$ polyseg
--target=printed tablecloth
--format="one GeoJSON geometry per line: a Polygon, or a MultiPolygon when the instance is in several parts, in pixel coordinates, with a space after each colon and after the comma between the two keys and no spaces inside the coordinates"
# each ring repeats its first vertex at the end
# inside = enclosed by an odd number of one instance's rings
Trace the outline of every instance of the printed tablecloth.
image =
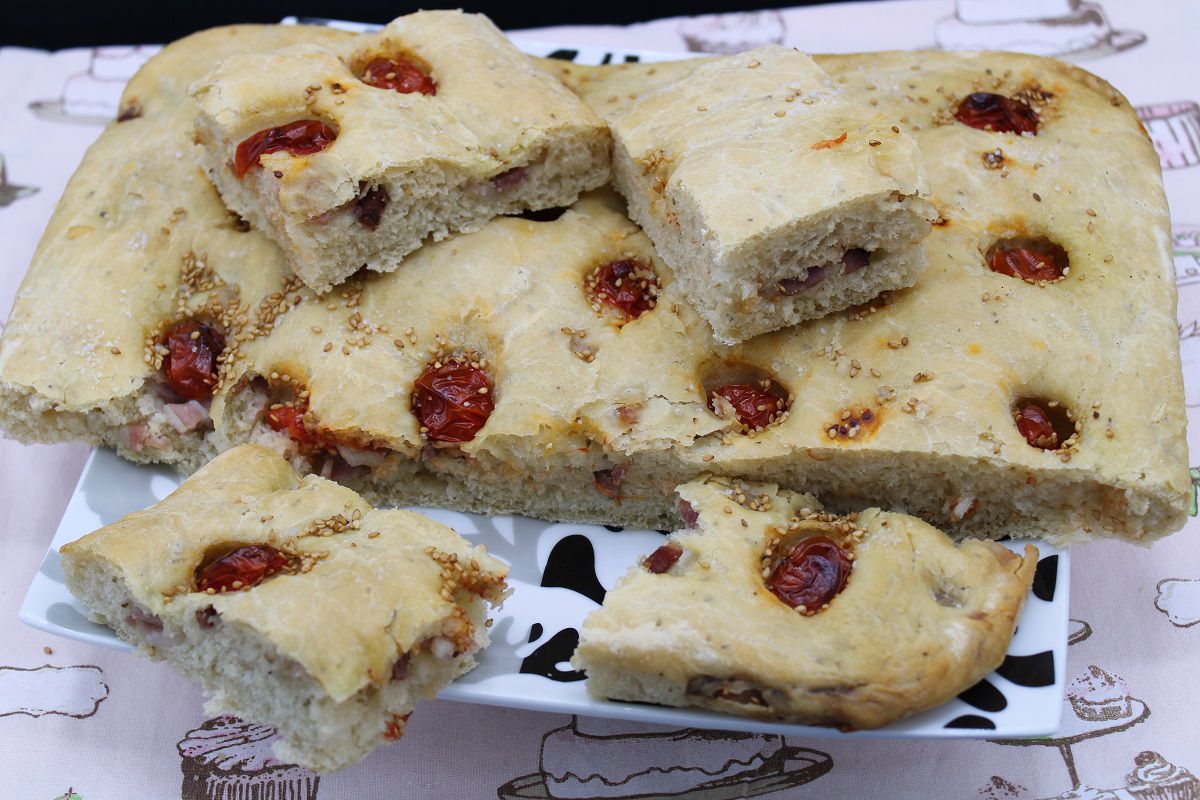
{"type": "MultiPolygon", "coordinates": [[[[227,719],[205,719],[198,690],[164,665],[63,640],[21,626],[16,611],[52,535],[88,452],[84,445],[28,446],[0,439],[0,798],[53,799],[73,790],[81,798],[298,798],[304,800],[373,797],[433,798],[674,797],[702,800],[731,797],[1135,798],[1161,800],[1200,799],[1200,622],[1200,522],[1148,549],[1113,543],[1092,543],[1073,550],[1068,679],[1098,667],[1128,694],[1099,720],[1083,720],[1065,699],[1063,729],[1053,737],[1015,742],[743,738],[738,741],[697,730],[666,732],[646,726],[441,702],[420,706],[402,743],[380,749],[357,767],[320,778],[269,759],[265,731],[227,719]]],[[[1200,4],[1163,0],[1033,0],[896,0],[658,21],[626,27],[559,28],[514,32],[514,38],[626,49],[726,52],[775,41],[813,53],[937,47],[1017,49],[1064,57],[1108,79],[1134,102],[1160,155],[1173,218],[1180,335],[1194,464],[1200,464],[1200,130],[1200,53],[1200,4]]],[[[80,49],[51,53],[15,48],[0,48],[0,313],[6,313],[71,170],[114,112],[121,87],[156,46],[80,49]]]]}

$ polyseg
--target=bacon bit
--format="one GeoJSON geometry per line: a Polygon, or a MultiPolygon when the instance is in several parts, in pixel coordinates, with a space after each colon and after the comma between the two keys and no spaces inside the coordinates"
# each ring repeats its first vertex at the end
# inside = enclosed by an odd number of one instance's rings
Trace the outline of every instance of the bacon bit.
{"type": "MultiPolygon", "coordinates": [[[[390,196],[385,186],[376,186],[358,197],[355,201],[353,212],[356,221],[368,229],[373,230],[379,225],[384,211],[390,201],[390,196]]],[[[360,186],[360,192],[366,187],[360,186]]]]}
{"type": "Polygon", "coordinates": [[[630,404],[618,406],[616,413],[619,420],[626,426],[634,426],[639,420],[644,404],[630,404]]]}
{"type": "Polygon", "coordinates": [[[262,155],[284,150],[294,155],[307,155],[319,152],[329,146],[337,137],[337,133],[324,122],[317,120],[298,120],[281,126],[262,130],[242,141],[236,149],[234,168],[235,176],[240,179],[251,169],[261,167],[260,159],[262,155]]]}
{"type": "Polygon", "coordinates": [[[810,148],[815,150],[826,149],[834,147],[844,142],[847,138],[849,132],[843,132],[840,136],[835,139],[831,139],[819,141],[813,144],[810,148]]]}
{"type": "Polygon", "coordinates": [[[611,468],[594,472],[594,484],[597,490],[610,499],[619,500],[619,488],[629,468],[624,464],[617,464],[611,468]]]}
{"type": "Polygon", "coordinates": [[[694,529],[698,527],[699,514],[690,503],[682,498],[677,498],[676,503],[676,509],[687,528],[694,529]]]}
{"type": "Polygon", "coordinates": [[[198,624],[201,628],[208,629],[215,627],[216,622],[219,618],[219,614],[211,604],[195,611],[195,616],[198,624]]]}
{"type": "Polygon", "coordinates": [[[682,554],[682,549],[677,543],[668,543],[659,547],[648,556],[643,563],[647,570],[655,574],[661,574],[669,570],[678,560],[682,554]]]}
{"type": "Polygon", "coordinates": [[[518,167],[506,171],[491,179],[491,183],[498,193],[504,194],[524,182],[528,175],[528,167],[518,167]]]}

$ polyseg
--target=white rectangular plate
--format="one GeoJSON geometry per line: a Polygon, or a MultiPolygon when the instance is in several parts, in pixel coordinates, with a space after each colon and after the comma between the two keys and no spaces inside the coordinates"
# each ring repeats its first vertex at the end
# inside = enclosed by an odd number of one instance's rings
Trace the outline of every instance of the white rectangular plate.
{"type": "MultiPolygon", "coordinates": [[[[597,525],[555,524],[514,516],[489,517],[443,510],[413,509],[449,526],[511,565],[512,595],[494,616],[491,646],[480,655],[478,667],[439,693],[443,699],[544,711],[606,717],[677,726],[811,736],[972,737],[1001,738],[1048,735],[1058,728],[1062,705],[1068,622],[1068,553],[1037,542],[1041,555],[1038,573],[1004,664],[981,684],[941,706],[878,731],[842,734],[831,728],[770,723],[702,711],[598,700],[587,695],[582,674],[571,670],[569,663],[583,618],[598,606],[604,594],[637,559],[655,549],[664,539],[660,532],[613,529],[597,525]]],[[[89,459],[46,556],[21,606],[20,619],[34,628],[116,650],[130,649],[107,628],[88,621],[84,608],[68,592],[59,563],[59,547],[162,499],[179,485],[180,477],[170,468],[131,464],[108,450],[96,450],[89,459]]],[[[1005,543],[1019,552],[1024,542],[1005,543]]]]}
{"type": "MultiPolygon", "coordinates": [[[[831,728],[778,724],[705,712],[589,698],[582,675],[568,665],[583,619],[632,564],[663,542],[660,532],[621,530],[592,525],[554,524],[513,516],[488,517],[436,509],[414,509],[451,527],[511,565],[512,595],[495,616],[491,646],[481,654],[478,667],[439,693],[443,699],[552,712],[597,716],[676,726],[810,736],[871,736],[941,738],[1008,738],[1047,735],[1057,731],[1062,713],[1068,626],[1068,553],[1041,543],[1038,574],[1004,664],[980,684],[942,706],[877,731],[843,734],[831,728]]],[[[107,628],[88,621],[84,608],[67,591],[59,562],[58,547],[156,502],[178,487],[181,479],[172,469],[131,464],[107,450],[97,450],[88,461],[44,561],[25,598],[19,615],[23,622],[41,630],[117,650],[130,649],[107,628]]],[[[519,44],[528,54],[599,64],[678,59],[686,54],[606,50],[524,41],[519,44]]],[[[1021,552],[1025,542],[1010,542],[1005,545],[1021,552]]],[[[375,26],[335,23],[357,30],[375,26]]],[[[307,23],[329,23],[325,20],[303,19],[307,23]]]]}

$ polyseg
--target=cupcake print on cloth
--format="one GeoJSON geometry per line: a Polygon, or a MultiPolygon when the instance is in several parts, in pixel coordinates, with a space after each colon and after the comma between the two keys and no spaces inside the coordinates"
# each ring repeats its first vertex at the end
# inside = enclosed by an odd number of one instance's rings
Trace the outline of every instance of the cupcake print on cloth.
{"type": "Polygon", "coordinates": [[[1200,781],[1190,772],[1167,761],[1158,753],[1151,751],[1142,751],[1135,759],[1136,767],[1127,777],[1127,791],[1137,800],[1192,800],[1200,796],[1200,781]]]}
{"type": "Polygon", "coordinates": [[[1125,681],[1094,665],[1085,672],[1075,677],[1067,686],[1067,696],[1076,715],[1082,720],[1094,721],[1123,719],[1132,716],[1131,701],[1125,681]]]}
{"type": "Polygon", "coordinates": [[[180,754],[183,777],[181,800],[316,800],[319,781],[318,776],[304,768],[279,762],[272,755],[272,742],[276,733],[269,727],[243,722],[233,716],[221,716],[209,720],[187,734],[176,746],[180,754]]]}

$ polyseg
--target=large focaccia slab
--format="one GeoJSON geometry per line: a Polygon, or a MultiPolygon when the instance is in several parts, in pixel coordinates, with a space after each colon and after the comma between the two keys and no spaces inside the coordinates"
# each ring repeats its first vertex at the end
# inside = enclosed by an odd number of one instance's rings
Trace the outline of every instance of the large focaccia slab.
{"type": "Polygon", "coordinates": [[[197,123],[208,173],[229,206],[282,247],[295,273],[310,287],[323,292],[363,267],[389,272],[427,238],[441,239],[453,232],[475,230],[495,215],[571,204],[581,192],[607,182],[610,138],[604,124],[569,91],[534,67],[486,17],[454,11],[425,11],[398,18],[379,33],[232,56],[193,87],[199,108],[197,123]]]}
{"type": "Polygon", "coordinates": [[[729,344],[871,300],[882,292],[911,286],[927,263],[920,244],[936,215],[923,196],[927,190],[922,160],[914,139],[870,106],[848,102],[808,55],[773,45],[704,64],[671,84],[643,94],[609,119],[614,133],[613,180],[628,202],[630,216],[647,232],[662,257],[673,267],[684,294],[711,326],[717,339],[729,344]]]}
{"type": "MultiPolygon", "coordinates": [[[[822,60],[846,94],[887,105],[929,153],[931,198],[944,220],[923,243],[929,266],[916,286],[876,303],[728,347],[720,346],[682,296],[670,270],[610,195],[591,195],[553,222],[501,217],[474,233],[423,247],[395,274],[366,276],[319,300],[296,282],[279,250],[257,232],[242,231],[186,155],[194,152],[184,87],[220,49],[262,49],[305,31],[234,27],[197,35],[169,47],[130,83],[144,116],[112,126],[86,156],[44,237],[0,345],[0,425],[18,439],[48,441],[79,438],[116,447],[125,457],[196,469],[213,454],[249,438],[279,448],[303,468],[333,475],[377,500],[662,528],[677,524],[672,489],[704,472],[759,479],[812,492],[834,509],[877,505],[916,514],[959,536],[1041,535],[1057,541],[1109,535],[1144,542],[1180,528],[1185,518],[1188,482],[1166,206],[1153,152],[1125,101],[1099,79],[1054,61],[1017,55],[888,54],[822,60]],[[179,317],[206,319],[225,330],[211,418],[164,391],[160,336],[179,317]],[[944,122],[948,109],[985,85],[1011,94],[1037,85],[1053,93],[1036,136],[1013,136],[944,122]],[[1070,273],[1056,282],[1029,283],[988,269],[984,257],[996,241],[1021,236],[1050,237],[1070,255],[1070,273]],[[416,387],[436,368],[476,375],[467,416],[487,421],[456,446],[416,387]],[[1035,399],[1057,425],[1072,410],[1071,430],[1033,447],[1013,416],[1035,399]],[[636,291],[613,308],[618,264],[636,291]],[[1007,169],[991,169],[983,157],[999,148],[1007,169]],[[1109,131],[1101,148],[1086,133],[1094,125],[1109,131]]],[[[633,94],[637,72],[621,70],[588,82],[619,81],[633,94]]]]}

